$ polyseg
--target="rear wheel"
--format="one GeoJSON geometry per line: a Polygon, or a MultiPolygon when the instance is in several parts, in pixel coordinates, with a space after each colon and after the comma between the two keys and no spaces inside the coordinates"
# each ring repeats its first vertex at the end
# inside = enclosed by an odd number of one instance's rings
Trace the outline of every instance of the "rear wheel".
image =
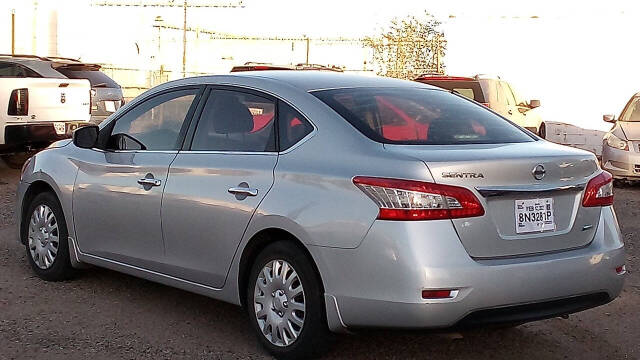
{"type": "Polygon", "coordinates": [[[322,289],[319,279],[305,254],[294,245],[284,241],[279,241],[268,246],[259,254],[252,267],[247,287],[247,307],[252,324],[262,344],[275,356],[280,359],[296,359],[314,357],[326,349],[330,334],[327,327],[322,289]]]}
{"type": "Polygon", "coordinates": [[[27,224],[27,228],[23,233],[28,261],[36,274],[41,278],[48,281],[58,281],[70,278],[73,274],[70,258],[66,222],[60,205],[55,195],[46,191],[35,196],[24,216],[23,222],[27,224]]]}

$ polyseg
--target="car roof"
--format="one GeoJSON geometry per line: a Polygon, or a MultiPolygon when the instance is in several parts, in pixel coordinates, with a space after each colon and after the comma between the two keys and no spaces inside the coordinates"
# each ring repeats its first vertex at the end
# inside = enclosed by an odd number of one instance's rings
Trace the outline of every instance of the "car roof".
{"type": "Polygon", "coordinates": [[[264,71],[251,71],[234,73],[226,76],[237,77],[247,77],[257,79],[262,78],[284,83],[295,87],[306,92],[318,90],[342,88],[367,87],[416,87],[438,89],[428,84],[423,84],[411,81],[390,78],[386,77],[365,75],[349,74],[344,73],[327,71],[305,70],[271,71],[266,70],[264,71]]]}
{"type": "Polygon", "coordinates": [[[36,56],[22,55],[0,55],[0,61],[14,63],[19,64],[28,68],[34,71],[39,74],[43,77],[48,78],[53,78],[66,79],[67,77],[52,68],[51,64],[54,62],[50,60],[45,58],[36,56]]]}

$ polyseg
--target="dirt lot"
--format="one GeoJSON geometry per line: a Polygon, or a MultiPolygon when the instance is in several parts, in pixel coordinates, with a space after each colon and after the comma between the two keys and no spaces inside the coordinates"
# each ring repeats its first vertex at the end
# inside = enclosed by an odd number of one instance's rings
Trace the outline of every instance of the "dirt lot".
{"type": "MultiPolygon", "coordinates": [[[[268,358],[250,330],[246,316],[239,308],[204,297],[102,269],[90,269],[73,281],[61,283],[47,283],[34,276],[28,265],[24,249],[17,241],[13,217],[15,190],[19,176],[17,170],[9,170],[0,163],[0,359],[253,359],[268,358]]],[[[638,259],[640,242],[640,186],[616,188],[616,208],[627,248],[627,267],[629,274],[621,297],[607,305],[572,316],[567,320],[555,319],[524,325],[510,330],[486,330],[458,335],[389,332],[340,337],[326,358],[357,359],[537,359],[640,359],[640,276],[638,259]]]]}

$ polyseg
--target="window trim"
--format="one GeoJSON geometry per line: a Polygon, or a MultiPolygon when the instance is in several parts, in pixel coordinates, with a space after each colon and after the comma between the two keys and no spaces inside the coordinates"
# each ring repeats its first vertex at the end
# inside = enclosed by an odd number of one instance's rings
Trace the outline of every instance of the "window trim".
{"type": "Polygon", "coordinates": [[[204,89],[204,85],[182,85],[162,90],[140,99],[131,104],[128,108],[116,117],[113,118],[98,131],[109,131],[108,140],[112,135],[113,128],[118,121],[132,111],[155,98],[173,92],[193,89],[197,91],[184,120],[176,141],[177,145],[176,149],[170,150],[120,150],[106,149],[106,143],[99,146],[105,146],[105,148],[99,147],[95,147],[92,149],[110,153],[136,153],[140,152],[147,153],[175,153],[181,150],[184,145],[187,132],[192,122],[195,111],[201,102],[204,89]]]}

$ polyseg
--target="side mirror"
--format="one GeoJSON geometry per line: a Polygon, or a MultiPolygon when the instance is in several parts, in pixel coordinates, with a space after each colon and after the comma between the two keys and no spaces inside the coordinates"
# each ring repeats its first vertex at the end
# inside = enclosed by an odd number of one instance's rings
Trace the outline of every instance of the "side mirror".
{"type": "Polygon", "coordinates": [[[541,106],[541,104],[540,100],[536,99],[529,101],[529,106],[531,109],[536,108],[541,106]]]}
{"type": "Polygon", "coordinates": [[[615,115],[607,114],[605,115],[603,115],[603,121],[611,123],[615,123],[616,122],[615,115]]]}
{"type": "Polygon", "coordinates": [[[80,148],[85,148],[89,149],[95,147],[98,139],[99,128],[95,125],[88,125],[77,128],[73,133],[72,137],[74,145],[80,148]]]}

